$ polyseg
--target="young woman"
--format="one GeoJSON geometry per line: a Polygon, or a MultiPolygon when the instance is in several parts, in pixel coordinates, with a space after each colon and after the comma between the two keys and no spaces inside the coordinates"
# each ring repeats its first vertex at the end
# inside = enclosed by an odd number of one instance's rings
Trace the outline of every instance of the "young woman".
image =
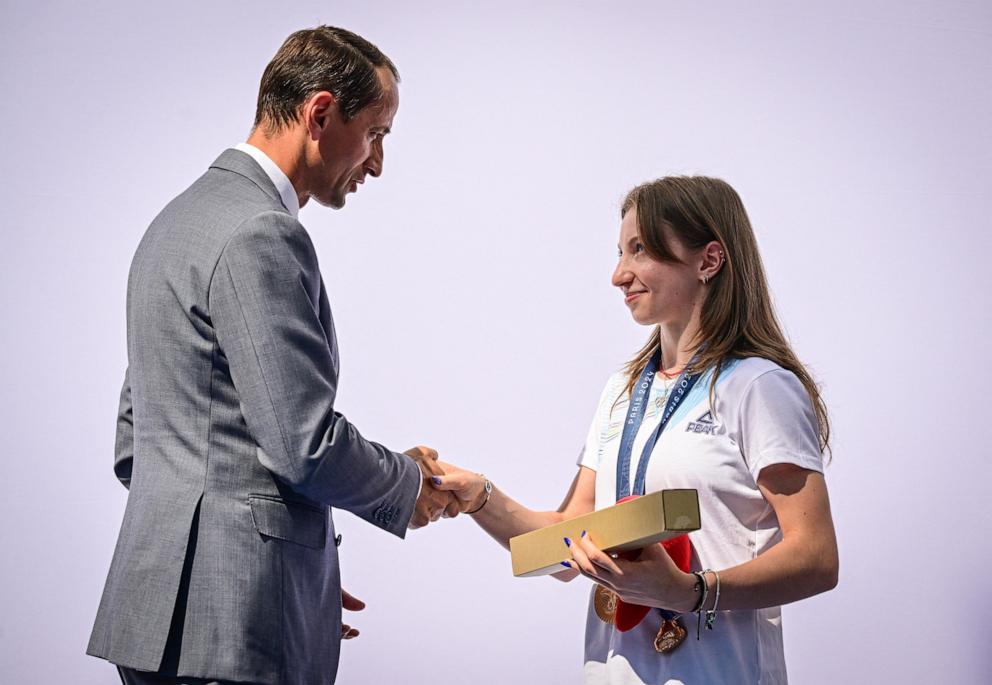
{"type": "Polygon", "coordinates": [[[622,496],[675,488],[697,489],[703,528],[691,534],[691,573],[680,570],[661,546],[652,545],[630,560],[603,553],[588,536],[564,542],[572,558],[559,576],[569,580],[580,572],[595,581],[588,612],[585,652],[586,683],[786,683],[780,606],[834,588],[838,577],[838,555],[822,468],[829,435],[827,413],[814,381],[792,352],[775,317],[754,235],[738,194],[724,181],[703,177],[668,177],[633,188],[622,205],[618,265],[612,277],[637,323],[653,326],[648,342],[620,372],[609,378],[592,422],[576,477],[559,511],[538,513],[521,506],[480,475],[441,463],[447,475],[435,479],[434,487],[454,492],[478,524],[505,547],[510,537],[615,504],[622,496]],[[621,632],[610,619],[615,598],[653,608],[635,628],[621,632]],[[712,628],[696,639],[697,620],[704,615],[712,628]]]}

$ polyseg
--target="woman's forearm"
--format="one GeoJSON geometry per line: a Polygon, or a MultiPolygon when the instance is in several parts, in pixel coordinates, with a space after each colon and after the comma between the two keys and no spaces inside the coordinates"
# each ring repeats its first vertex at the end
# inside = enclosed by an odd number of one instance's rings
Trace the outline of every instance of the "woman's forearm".
{"type": "Polygon", "coordinates": [[[443,462],[438,462],[445,472],[444,476],[432,478],[435,488],[452,492],[462,502],[468,505],[466,511],[476,511],[469,515],[494,539],[508,550],[510,538],[590,512],[594,509],[595,487],[595,472],[585,467],[579,467],[562,504],[557,511],[534,511],[522,505],[494,486],[486,502],[484,487],[487,481],[485,477],[443,462]]]}
{"type": "MultiPolygon", "coordinates": [[[[754,559],[733,567],[719,571],[721,588],[718,610],[755,609],[781,605],[809,597],[829,590],[836,586],[838,578],[838,563],[836,547],[832,539],[824,544],[811,543],[803,540],[787,538],[754,559]]],[[[709,593],[705,608],[712,608],[715,597],[715,577],[708,573],[709,593]]]]}
{"type": "Polygon", "coordinates": [[[535,511],[523,506],[494,486],[488,502],[477,513],[469,515],[485,531],[504,547],[509,549],[509,538],[549,525],[565,520],[565,513],[554,511],[535,511]]]}

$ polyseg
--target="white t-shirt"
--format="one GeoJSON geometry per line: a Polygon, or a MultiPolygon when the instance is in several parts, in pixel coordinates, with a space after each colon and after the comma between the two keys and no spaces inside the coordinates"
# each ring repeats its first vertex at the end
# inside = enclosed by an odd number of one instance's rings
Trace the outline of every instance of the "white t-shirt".
{"type": "MultiPolygon", "coordinates": [[[[771,464],[790,463],[822,473],[822,456],[818,441],[816,418],[808,395],[796,375],[765,359],[751,358],[730,362],[719,377],[713,406],[708,399],[712,372],[703,375],[677,408],[654,448],[646,477],[646,493],[681,487],[698,490],[702,529],[689,535],[693,545],[692,570],[721,570],[744,563],[769,549],[782,538],[777,517],[755,483],[760,471],[771,464]]],[[[696,640],[695,614],[682,617],[690,635],[672,654],[658,654],[652,644],[663,620],[655,609],[635,628],[623,634],[597,617],[590,593],[585,646],[585,683],[598,685],[763,683],[780,685],[787,682],[783,651],[780,607],[743,611],[719,611],[713,631],[706,631],[696,640]]],[[[621,432],[628,407],[625,373],[617,373],[608,379],[578,464],[596,471],[595,509],[615,505],[616,469],[621,432]]],[[[656,374],[643,422],[634,440],[630,473],[633,481],[644,444],[659,423],[668,392],[676,381],[656,374]]]]}

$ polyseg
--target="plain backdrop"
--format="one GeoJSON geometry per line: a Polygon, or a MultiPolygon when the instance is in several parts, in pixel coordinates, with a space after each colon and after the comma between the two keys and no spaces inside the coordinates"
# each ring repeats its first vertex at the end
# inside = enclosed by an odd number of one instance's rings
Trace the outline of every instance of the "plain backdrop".
{"type": "MultiPolygon", "coordinates": [[[[0,130],[2,137],[0,297],[4,496],[0,497],[0,683],[117,683],[110,665],[83,655],[127,496],[110,471],[117,397],[126,363],[124,305],[128,262],[146,226],[164,204],[201,174],[223,149],[247,138],[261,71],[289,32],[323,23],[349,27],[381,46],[402,71],[401,106],[386,147],[384,175],[362,187],[341,212],[308,205],[300,216],[315,241],[337,322],[343,366],[338,407],[370,437],[398,450],[427,443],[452,462],[484,472],[506,491],[533,508],[556,508],[566,490],[603,382],[646,339],[608,280],[615,263],[620,198],[635,184],[669,173],[722,176],[740,191],[755,227],[780,317],[796,350],[822,383],[833,421],[835,458],[827,473],[841,552],[841,580],[836,591],[785,608],[786,659],[793,683],[976,682],[992,679],[990,562],[988,370],[992,277],[988,212],[992,169],[992,5],[983,0],[782,2],[360,2],[3,2],[0,8],[0,130]]],[[[339,683],[567,683],[580,681],[587,583],[512,578],[508,556],[466,517],[411,533],[404,543],[340,511],[344,585],[369,606],[352,620],[363,635],[343,645],[339,683]]]]}

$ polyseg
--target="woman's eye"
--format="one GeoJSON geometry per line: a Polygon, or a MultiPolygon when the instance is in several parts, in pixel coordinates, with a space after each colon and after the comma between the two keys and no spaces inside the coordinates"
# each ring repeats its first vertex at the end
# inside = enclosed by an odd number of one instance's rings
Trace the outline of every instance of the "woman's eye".
{"type": "Polygon", "coordinates": [[[635,253],[639,253],[644,251],[644,245],[640,243],[636,243],[634,246],[634,251],[635,253]]]}

